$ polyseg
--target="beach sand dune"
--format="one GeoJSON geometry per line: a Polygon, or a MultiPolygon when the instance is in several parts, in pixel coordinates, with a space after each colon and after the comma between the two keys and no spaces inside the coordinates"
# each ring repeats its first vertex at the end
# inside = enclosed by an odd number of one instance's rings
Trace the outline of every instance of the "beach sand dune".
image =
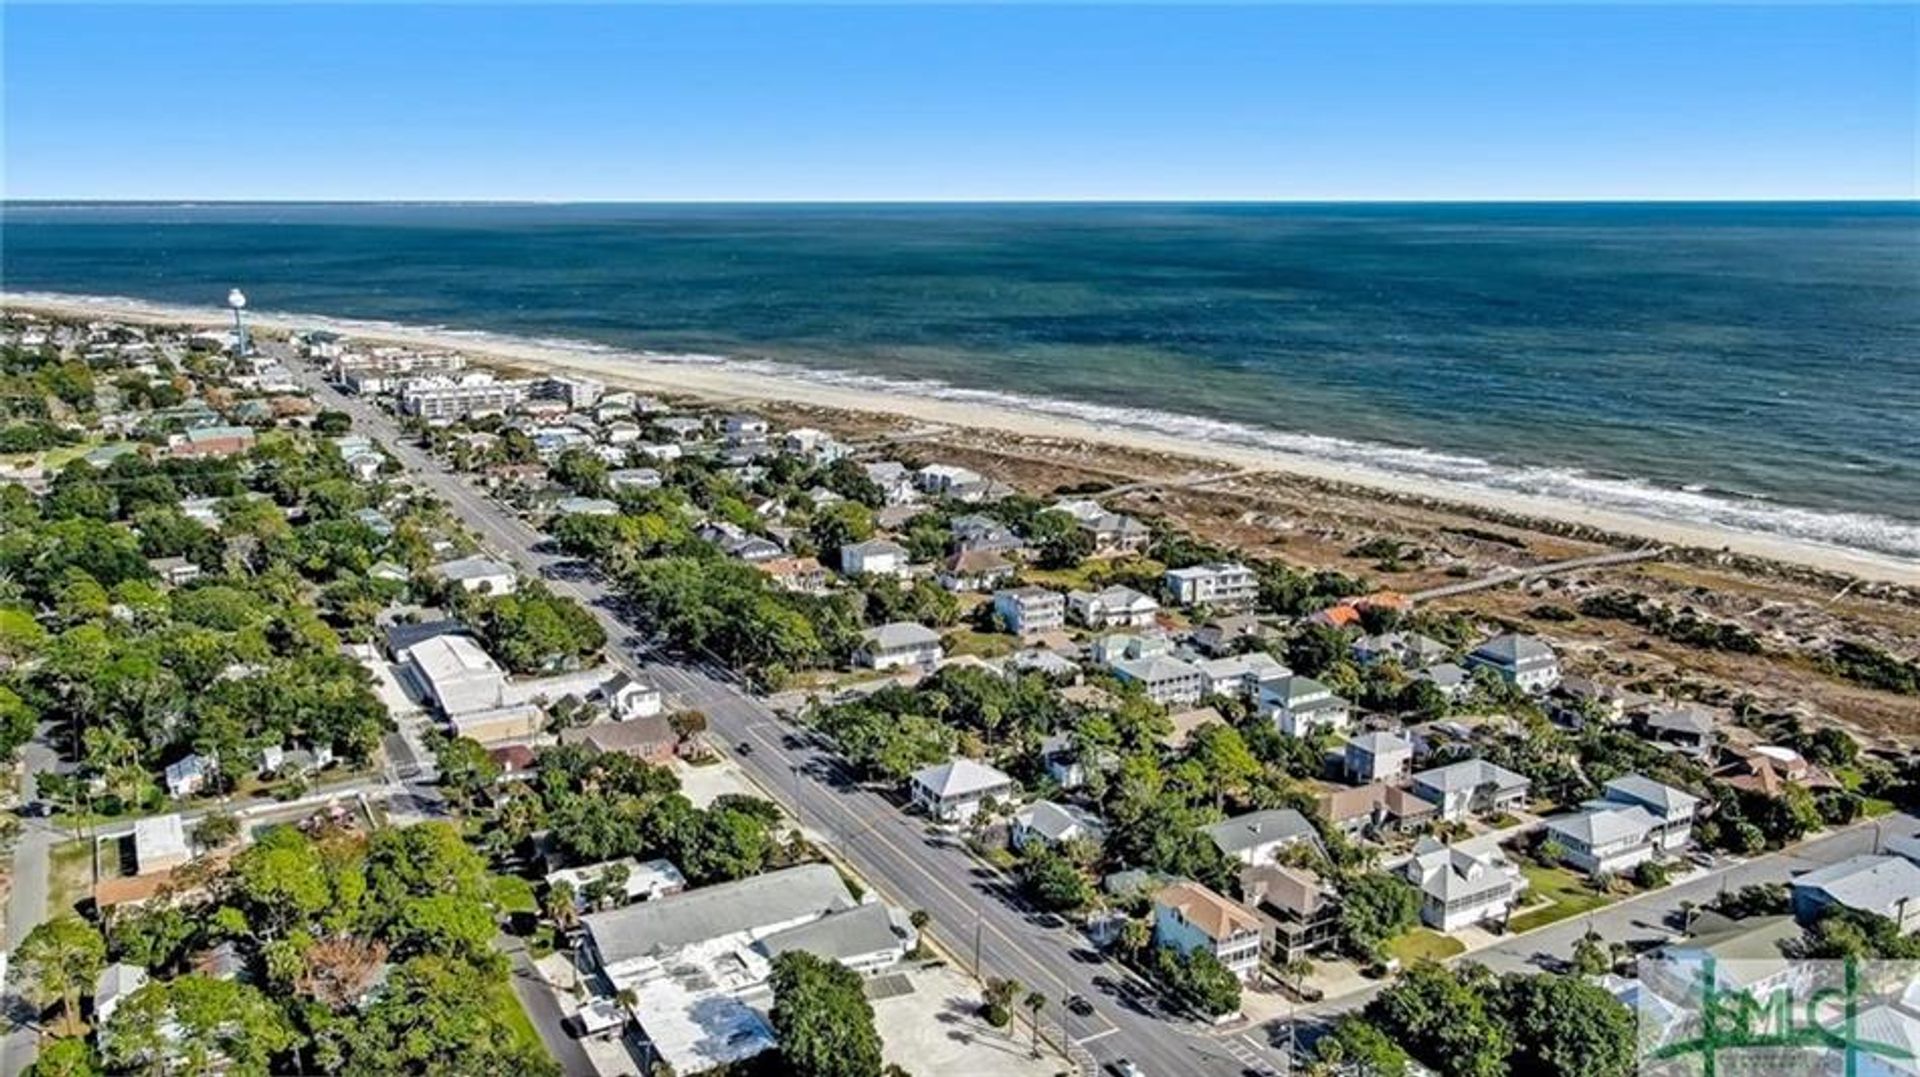
{"type": "MultiPolygon", "coordinates": [[[[659,359],[640,352],[588,352],[540,342],[433,328],[418,328],[331,318],[257,313],[251,319],[255,328],[272,331],[328,328],[367,342],[464,352],[475,360],[543,372],[572,372],[643,391],[689,395],[718,403],[794,405],[897,417],[923,424],[1001,432],[1022,437],[1062,439],[1192,459],[1197,469],[1207,466],[1278,472],[1316,480],[1372,488],[1400,496],[1448,501],[1469,508],[1596,529],[1638,541],[1732,553],[1905,586],[1920,586],[1920,562],[1718,526],[1655,519],[1549,498],[1395,475],[1353,464],[1264,449],[1218,444],[973,401],[944,400],[867,386],[847,386],[778,376],[738,364],[659,359]]],[[[165,323],[228,324],[231,315],[219,309],[170,306],[117,298],[11,294],[0,297],[0,307],[57,315],[165,323]]]]}

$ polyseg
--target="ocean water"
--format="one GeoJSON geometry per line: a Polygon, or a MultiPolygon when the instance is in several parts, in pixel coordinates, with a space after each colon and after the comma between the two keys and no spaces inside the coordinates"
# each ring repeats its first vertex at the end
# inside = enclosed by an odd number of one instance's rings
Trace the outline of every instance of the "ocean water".
{"type": "Polygon", "coordinates": [[[1920,559],[1920,205],[1542,205],[672,206],[598,205],[9,205],[0,210],[0,282],[7,290],[112,295],[211,306],[238,284],[257,308],[527,336],[585,347],[715,357],[795,376],[999,403],[1189,437],[1300,452],[1397,472],[1920,559]]]}

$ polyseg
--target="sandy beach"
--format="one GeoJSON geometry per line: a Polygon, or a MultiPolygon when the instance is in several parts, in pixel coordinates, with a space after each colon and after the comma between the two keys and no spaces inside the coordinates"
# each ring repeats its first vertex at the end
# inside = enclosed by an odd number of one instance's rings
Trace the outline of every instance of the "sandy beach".
{"type": "MultiPolygon", "coordinates": [[[[1468,508],[1591,528],[1650,543],[1722,551],[1886,583],[1920,587],[1920,562],[1711,526],[1658,520],[1554,500],[1435,481],[1414,481],[1359,466],[1265,450],[1190,440],[988,404],[942,400],[863,386],[841,386],[774,376],[719,360],[703,363],[651,358],[641,352],[583,352],[554,345],[434,328],[415,328],[342,319],[249,312],[252,326],[268,331],[326,328],[369,342],[463,352],[476,361],[539,371],[570,371],[636,390],[687,395],[719,403],[795,405],[900,418],[921,424],[1072,441],[1191,459],[1196,471],[1242,469],[1366,487],[1401,496],[1444,500],[1468,508]]],[[[0,295],[0,307],[62,316],[111,318],[152,323],[228,325],[231,315],[216,308],[176,307],[125,299],[21,294],[0,295]]]]}

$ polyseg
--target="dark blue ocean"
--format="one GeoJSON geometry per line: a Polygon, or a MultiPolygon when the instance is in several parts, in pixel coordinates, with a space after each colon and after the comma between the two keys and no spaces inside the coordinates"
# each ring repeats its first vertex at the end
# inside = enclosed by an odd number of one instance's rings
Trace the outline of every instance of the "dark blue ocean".
{"type": "Polygon", "coordinates": [[[880,206],[13,205],[0,218],[0,279],[8,291],[102,294],[211,306],[238,284],[259,309],[420,324],[768,364],[799,377],[886,380],[920,392],[1002,402],[1208,439],[1272,446],[1384,469],[1920,558],[1920,209],[1913,204],[880,206]]]}

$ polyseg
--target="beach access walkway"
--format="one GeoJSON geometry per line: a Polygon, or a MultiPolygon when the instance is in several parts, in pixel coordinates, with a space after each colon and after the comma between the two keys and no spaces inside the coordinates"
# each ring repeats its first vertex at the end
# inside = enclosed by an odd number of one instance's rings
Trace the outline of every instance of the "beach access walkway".
{"type": "Polygon", "coordinates": [[[1584,569],[1659,559],[1668,552],[1668,547],[1661,546],[1586,556],[1523,568],[1502,568],[1482,578],[1428,589],[1410,594],[1408,598],[1415,603],[1456,596],[1505,585],[1584,569]]]}

